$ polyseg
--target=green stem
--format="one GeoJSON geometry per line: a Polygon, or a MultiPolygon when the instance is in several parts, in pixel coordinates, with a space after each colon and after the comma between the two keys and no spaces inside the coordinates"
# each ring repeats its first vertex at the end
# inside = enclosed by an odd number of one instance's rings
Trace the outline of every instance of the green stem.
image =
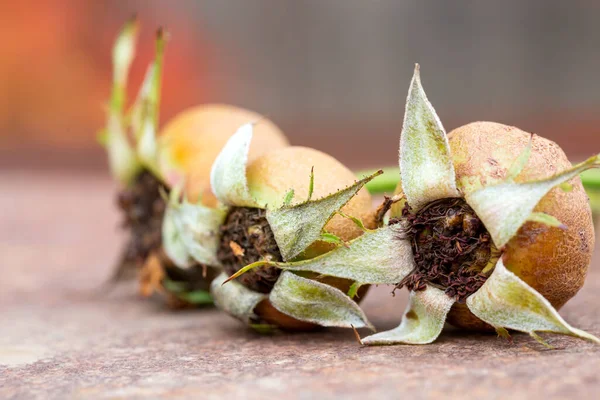
{"type": "MultiPolygon", "coordinates": [[[[399,181],[399,167],[386,167],[383,174],[376,177],[365,185],[371,194],[378,195],[386,194],[390,195],[394,193],[396,187],[399,181]]],[[[590,169],[583,172],[580,176],[583,184],[590,198],[590,203],[594,213],[600,212],[600,169],[590,169]]],[[[360,177],[372,174],[378,170],[365,170],[357,171],[356,175],[360,177]]]]}

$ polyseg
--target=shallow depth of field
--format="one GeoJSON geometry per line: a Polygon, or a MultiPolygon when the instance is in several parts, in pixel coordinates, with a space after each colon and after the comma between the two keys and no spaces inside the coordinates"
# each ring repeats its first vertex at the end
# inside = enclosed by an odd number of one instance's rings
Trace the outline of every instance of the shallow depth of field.
{"type": "MultiPolygon", "coordinates": [[[[310,146],[331,154],[353,170],[396,166],[406,93],[416,61],[420,64],[423,84],[447,131],[472,121],[493,121],[515,126],[557,142],[574,164],[600,151],[600,51],[600,3],[589,1],[505,1],[500,3],[459,1],[264,0],[98,1],[59,0],[0,2],[0,137],[0,398],[222,398],[258,398],[282,396],[305,398],[389,398],[409,394],[414,398],[496,398],[501,397],[594,398],[600,390],[600,346],[559,336],[548,339],[558,348],[550,352],[524,334],[515,334],[512,343],[490,335],[447,330],[433,345],[360,348],[351,330],[329,329],[316,332],[260,336],[214,308],[171,312],[163,303],[138,297],[134,282],[105,287],[125,240],[115,202],[116,185],[109,175],[105,151],[98,145],[97,131],[104,126],[111,82],[111,47],[119,30],[134,13],[142,24],[137,53],[130,75],[129,97],[133,99],[154,52],[153,33],[162,25],[168,32],[160,107],[160,126],[185,108],[202,103],[229,103],[263,113],[283,130],[293,145],[310,146]]],[[[568,322],[600,336],[600,254],[594,255],[585,286],[560,312],[568,322]]],[[[389,287],[374,287],[362,304],[371,321],[382,331],[398,324],[406,303],[406,290],[392,298],[389,287]]]]}

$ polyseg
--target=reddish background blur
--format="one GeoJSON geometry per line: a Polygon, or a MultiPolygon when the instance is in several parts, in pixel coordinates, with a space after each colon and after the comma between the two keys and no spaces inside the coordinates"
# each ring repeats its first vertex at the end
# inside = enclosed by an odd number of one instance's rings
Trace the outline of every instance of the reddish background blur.
{"type": "Polygon", "coordinates": [[[185,107],[204,102],[229,102],[265,113],[287,132],[293,143],[321,148],[354,167],[394,164],[405,98],[414,62],[421,63],[423,83],[447,130],[470,121],[486,119],[519,126],[557,141],[573,159],[581,158],[600,149],[600,51],[600,2],[551,0],[488,2],[462,1],[298,1],[290,0],[176,1],[86,1],[51,0],[45,1],[0,1],[0,139],[0,165],[4,168],[66,168],[106,171],[105,155],[94,139],[104,120],[103,106],[110,92],[110,50],[117,31],[126,19],[136,12],[143,24],[129,92],[133,97],[153,52],[153,32],[162,24],[170,33],[166,56],[161,118],[163,123],[185,107]]]}

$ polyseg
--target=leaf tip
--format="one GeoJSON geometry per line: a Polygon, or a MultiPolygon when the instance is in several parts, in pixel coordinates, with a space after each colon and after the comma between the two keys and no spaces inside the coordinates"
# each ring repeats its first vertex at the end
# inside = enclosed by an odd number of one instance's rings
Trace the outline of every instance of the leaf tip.
{"type": "Polygon", "coordinates": [[[354,335],[359,345],[364,347],[365,345],[363,342],[359,333],[355,327],[355,326],[351,324],[352,325],[350,325],[353,330],[354,335]]]}

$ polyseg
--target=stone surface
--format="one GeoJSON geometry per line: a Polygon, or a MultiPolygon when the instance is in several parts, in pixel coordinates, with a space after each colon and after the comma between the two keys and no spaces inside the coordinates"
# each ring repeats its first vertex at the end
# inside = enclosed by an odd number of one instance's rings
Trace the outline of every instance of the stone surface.
{"type": "MultiPolygon", "coordinates": [[[[512,344],[490,335],[471,334],[449,329],[433,345],[362,348],[357,344],[351,331],[335,329],[311,333],[259,336],[212,308],[170,313],[160,302],[139,299],[132,284],[124,284],[109,293],[102,286],[116,260],[122,237],[117,228],[119,219],[113,206],[113,185],[104,177],[14,172],[0,174],[0,398],[204,398],[388,398],[392,397],[431,398],[596,398],[600,387],[600,346],[566,337],[551,336],[548,340],[558,349],[549,351],[525,335],[515,334],[512,344]]],[[[567,321],[600,336],[600,255],[596,254],[586,285],[561,312],[567,321]]],[[[392,298],[387,287],[373,289],[364,303],[366,313],[380,330],[397,325],[407,300],[405,291],[392,298]]]]}

